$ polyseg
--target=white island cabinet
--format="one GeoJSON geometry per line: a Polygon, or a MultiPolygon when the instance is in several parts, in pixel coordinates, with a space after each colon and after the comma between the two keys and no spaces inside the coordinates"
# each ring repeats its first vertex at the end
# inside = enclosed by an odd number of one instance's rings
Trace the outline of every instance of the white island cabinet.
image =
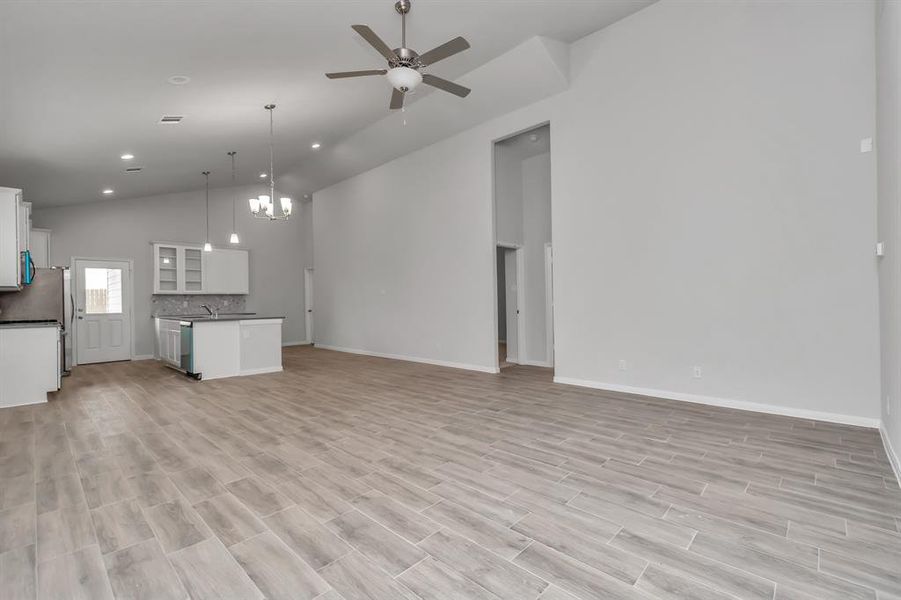
{"type": "Polygon", "coordinates": [[[157,345],[156,358],[161,361],[199,379],[205,380],[277,372],[282,371],[282,327],[283,317],[270,317],[251,315],[235,315],[216,318],[166,316],[156,317],[157,345]]]}

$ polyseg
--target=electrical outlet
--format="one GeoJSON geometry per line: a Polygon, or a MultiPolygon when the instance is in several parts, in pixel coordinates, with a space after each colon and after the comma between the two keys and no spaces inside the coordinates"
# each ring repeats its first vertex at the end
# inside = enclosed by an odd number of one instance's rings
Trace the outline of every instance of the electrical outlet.
{"type": "Polygon", "coordinates": [[[701,378],[702,376],[702,368],[699,366],[694,366],[693,369],[693,377],[696,378],[701,378]]]}
{"type": "Polygon", "coordinates": [[[619,370],[624,371],[628,370],[627,369],[627,364],[626,360],[619,360],[619,370]]]}

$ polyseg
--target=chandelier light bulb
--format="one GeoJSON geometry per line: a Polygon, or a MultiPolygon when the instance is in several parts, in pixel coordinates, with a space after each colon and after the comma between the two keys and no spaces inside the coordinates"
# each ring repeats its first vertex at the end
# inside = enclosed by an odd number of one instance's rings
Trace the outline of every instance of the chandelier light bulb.
{"type": "Polygon", "coordinates": [[[232,244],[239,244],[240,242],[238,234],[236,232],[232,232],[230,236],[229,242],[232,244]]]}
{"type": "Polygon", "coordinates": [[[210,242],[205,242],[203,249],[204,252],[212,252],[212,246],[210,242]]]}

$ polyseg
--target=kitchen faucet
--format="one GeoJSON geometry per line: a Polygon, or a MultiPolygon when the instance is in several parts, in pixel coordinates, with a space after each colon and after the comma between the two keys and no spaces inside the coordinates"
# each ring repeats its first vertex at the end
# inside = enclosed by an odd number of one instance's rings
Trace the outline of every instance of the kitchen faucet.
{"type": "Polygon", "coordinates": [[[209,306],[210,305],[204,304],[200,306],[200,307],[204,309],[208,312],[211,317],[216,318],[218,315],[218,308],[214,309],[209,306]]]}

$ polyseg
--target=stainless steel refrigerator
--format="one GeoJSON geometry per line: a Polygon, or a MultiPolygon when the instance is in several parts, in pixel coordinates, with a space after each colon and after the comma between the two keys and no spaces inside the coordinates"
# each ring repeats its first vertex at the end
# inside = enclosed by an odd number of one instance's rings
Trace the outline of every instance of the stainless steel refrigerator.
{"type": "Polygon", "coordinates": [[[72,296],[70,272],[68,268],[62,267],[36,268],[33,282],[18,291],[0,293],[0,322],[38,322],[57,321],[61,326],[61,362],[60,369],[62,374],[67,374],[72,362],[71,333],[74,297],[72,296]]]}

